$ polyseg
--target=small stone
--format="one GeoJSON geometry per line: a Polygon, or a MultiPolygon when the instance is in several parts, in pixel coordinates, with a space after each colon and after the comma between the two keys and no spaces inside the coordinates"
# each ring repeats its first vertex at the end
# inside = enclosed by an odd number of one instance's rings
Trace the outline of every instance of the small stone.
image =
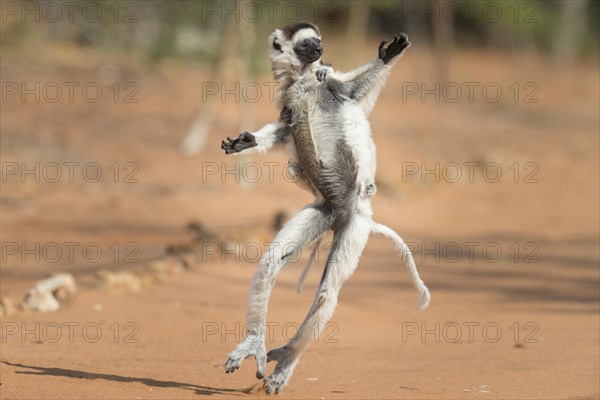
{"type": "Polygon", "coordinates": [[[98,273],[93,274],[88,274],[79,276],[77,281],[79,289],[94,290],[100,289],[103,284],[98,273]]]}
{"type": "Polygon", "coordinates": [[[76,292],[72,291],[65,287],[61,287],[54,291],[53,293],[54,297],[62,304],[70,304],[73,300],[76,295],[76,292]]]}
{"type": "Polygon", "coordinates": [[[0,302],[0,317],[9,317],[15,313],[16,312],[16,308],[11,298],[9,297],[4,297],[0,302]]]}
{"type": "Polygon", "coordinates": [[[70,298],[76,294],[77,290],[73,276],[71,274],[61,273],[38,282],[32,289],[28,290],[23,301],[29,309],[33,311],[46,312],[59,310],[61,304],[55,295],[58,294],[61,299],[65,299],[70,298]]]}
{"type": "Polygon", "coordinates": [[[157,260],[151,263],[149,269],[153,278],[154,278],[155,282],[162,282],[166,281],[168,277],[167,270],[167,265],[165,260],[157,260]]]}
{"type": "Polygon", "coordinates": [[[115,273],[107,271],[99,271],[98,274],[101,280],[103,281],[106,291],[110,293],[137,292],[141,290],[142,283],[140,279],[134,274],[128,271],[122,271],[115,273]]]}
{"type": "Polygon", "coordinates": [[[29,308],[33,311],[45,312],[56,311],[60,308],[60,304],[56,298],[51,293],[47,292],[42,292],[32,289],[26,294],[25,301],[29,308]]]}
{"type": "Polygon", "coordinates": [[[28,313],[32,311],[28,304],[23,301],[17,305],[19,310],[20,311],[24,313],[28,313]]]}
{"type": "Polygon", "coordinates": [[[166,261],[166,271],[169,276],[176,276],[185,271],[185,268],[181,259],[177,257],[168,257],[166,261]]]}
{"type": "Polygon", "coordinates": [[[196,268],[199,264],[199,261],[198,256],[194,253],[187,253],[179,256],[183,267],[188,270],[196,268]]]}

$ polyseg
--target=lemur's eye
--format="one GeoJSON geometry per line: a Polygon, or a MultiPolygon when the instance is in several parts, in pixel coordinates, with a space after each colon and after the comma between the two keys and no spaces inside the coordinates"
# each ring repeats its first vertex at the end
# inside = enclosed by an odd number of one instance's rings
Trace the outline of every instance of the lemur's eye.
{"type": "Polygon", "coordinates": [[[276,39],[274,39],[273,44],[273,48],[277,50],[282,51],[281,49],[281,45],[278,43],[277,43],[276,39]]]}

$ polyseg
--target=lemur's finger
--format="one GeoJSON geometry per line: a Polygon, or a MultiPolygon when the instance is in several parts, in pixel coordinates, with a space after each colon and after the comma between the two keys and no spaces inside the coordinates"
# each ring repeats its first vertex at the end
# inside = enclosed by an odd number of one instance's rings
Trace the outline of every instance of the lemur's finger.
{"type": "Polygon", "coordinates": [[[265,377],[265,373],[267,358],[266,354],[263,352],[259,352],[256,356],[257,367],[256,378],[258,379],[262,379],[265,377]]]}
{"type": "Polygon", "coordinates": [[[232,137],[228,137],[226,138],[230,141],[228,142],[232,142],[236,139],[230,138],[232,137]]]}
{"type": "Polygon", "coordinates": [[[230,358],[229,357],[225,364],[224,368],[226,373],[230,373],[231,371],[231,369],[232,359],[230,358]]]}
{"type": "Polygon", "coordinates": [[[383,60],[383,59],[385,56],[385,51],[386,51],[384,47],[387,42],[388,41],[383,40],[380,44],[378,50],[378,54],[379,58],[383,60]]]}

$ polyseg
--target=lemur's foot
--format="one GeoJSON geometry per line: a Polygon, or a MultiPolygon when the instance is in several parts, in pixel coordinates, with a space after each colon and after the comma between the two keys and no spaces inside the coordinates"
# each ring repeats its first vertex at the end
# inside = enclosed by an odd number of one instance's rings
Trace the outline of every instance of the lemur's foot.
{"type": "Polygon", "coordinates": [[[227,154],[235,153],[243,151],[243,150],[257,146],[256,140],[253,134],[247,131],[245,131],[240,134],[238,138],[232,139],[234,138],[227,137],[227,140],[222,141],[221,147],[225,152],[227,154]]]}
{"type": "Polygon", "coordinates": [[[230,353],[224,367],[226,373],[232,373],[239,368],[243,360],[251,356],[256,357],[257,367],[256,375],[257,379],[262,379],[265,375],[265,370],[267,359],[266,348],[265,350],[264,340],[260,340],[256,338],[250,339],[247,337],[244,341],[237,346],[235,350],[230,353]]]}
{"type": "Polygon", "coordinates": [[[386,41],[382,41],[379,46],[378,53],[380,59],[386,64],[390,61],[395,57],[402,53],[403,50],[407,48],[411,45],[407,35],[403,33],[398,33],[400,34],[395,35],[393,41],[386,47],[384,47],[387,42],[386,41]]]}
{"type": "Polygon", "coordinates": [[[329,71],[327,68],[323,68],[316,71],[316,77],[319,82],[322,82],[326,80],[329,73],[329,71]]]}
{"type": "Polygon", "coordinates": [[[267,361],[278,361],[274,371],[264,380],[264,387],[267,393],[268,394],[279,393],[288,382],[299,359],[299,354],[297,353],[291,348],[287,346],[284,346],[270,351],[267,355],[267,361]]]}
{"type": "Polygon", "coordinates": [[[377,190],[376,185],[374,184],[369,184],[365,186],[363,190],[363,197],[366,198],[374,196],[377,190]]]}

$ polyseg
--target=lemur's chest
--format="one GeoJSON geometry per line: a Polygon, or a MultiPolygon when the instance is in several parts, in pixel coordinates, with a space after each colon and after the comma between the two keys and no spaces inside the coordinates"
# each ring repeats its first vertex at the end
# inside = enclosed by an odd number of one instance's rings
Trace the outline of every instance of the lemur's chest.
{"type": "Polygon", "coordinates": [[[318,86],[316,82],[301,80],[296,80],[283,89],[283,96],[284,102],[289,109],[299,110],[308,110],[311,105],[315,103],[316,98],[317,86],[318,86]]]}
{"type": "Polygon", "coordinates": [[[313,74],[307,74],[290,81],[283,87],[282,91],[284,102],[288,107],[309,111],[313,111],[318,109],[325,110],[329,113],[333,112],[350,99],[344,95],[344,87],[342,83],[333,79],[329,79],[324,82],[318,82],[316,78],[313,74]]]}

